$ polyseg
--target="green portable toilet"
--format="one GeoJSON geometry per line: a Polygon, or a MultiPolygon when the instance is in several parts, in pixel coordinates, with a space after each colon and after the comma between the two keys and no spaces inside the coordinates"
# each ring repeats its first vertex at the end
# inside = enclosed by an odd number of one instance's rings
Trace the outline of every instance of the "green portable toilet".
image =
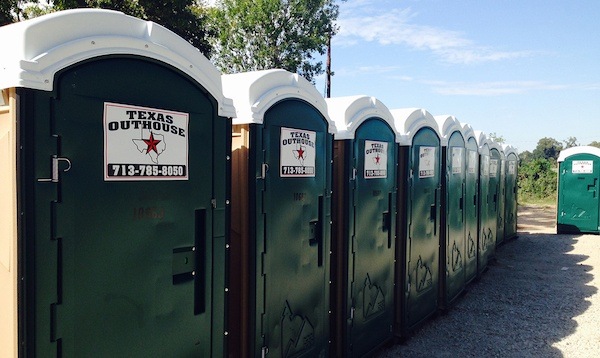
{"type": "Polygon", "coordinates": [[[0,28],[0,41],[12,48],[0,54],[0,87],[9,102],[0,119],[0,166],[13,194],[0,197],[9,226],[0,234],[0,305],[12,314],[2,316],[0,356],[224,356],[229,118],[235,114],[232,103],[222,95],[220,73],[190,44],[164,27],[109,10],[71,9],[0,28]]]}
{"type": "Polygon", "coordinates": [[[465,196],[466,161],[465,154],[465,143],[460,122],[453,116],[435,116],[440,130],[442,151],[441,162],[442,173],[441,186],[440,250],[440,294],[439,307],[446,310],[464,290],[466,283],[465,267],[466,263],[465,216],[464,204],[465,196]]]}
{"type": "Polygon", "coordinates": [[[496,223],[496,217],[494,213],[494,193],[490,189],[491,184],[490,173],[490,148],[488,139],[484,132],[480,131],[475,131],[479,153],[479,176],[478,209],[479,211],[478,220],[478,274],[481,274],[487,267],[489,257],[495,247],[496,223]]]}
{"type": "Polygon", "coordinates": [[[566,149],[560,152],[558,159],[559,168],[558,185],[557,224],[557,233],[561,234],[570,233],[600,233],[599,203],[600,153],[600,149],[589,146],[579,146],[566,149]]]}
{"type": "Polygon", "coordinates": [[[503,153],[500,144],[493,140],[489,139],[488,142],[490,149],[490,167],[489,171],[490,181],[490,204],[489,209],[490,221],[490,225],[492,232],[492,236],[487,236],[490,243],[488,254],[488,260],[495,257],[496,246],[501,242],[503,235],[503,226],[501,227],[500,222],[503,222],[503,201],[502,197],[503,181],[502,167],[503,157],[503,153]]]}
{"type": "MultiPolygon", "coordinates": [[[[502,244],[504,240],[505,212],[505,184],[506,176],[505,169],[506,163],[502,145],[500,143],[493,141],[491,145],[492,149],[492,160],[497,159],[497,166],[496,203],[496,216],[497,220],[496,227],[496,247],[502,244]]],[[[489,175],[493,175],[491,171],[489,175]]]]}
{"type": "Polygon", "coordinates": [[[351,96],[327,99],[329,116],[336,123],[336,133],[334,137],[334,159],[332,209],[333,226],[332,233],[332,313],[333,347],[332,356],[345,357],[362,357],[393,339],[395,234],[396,192],[396,132],[392,115],[384,104],[370,96],[351,96]]]}
{"type": "Polygon", "coordinates": [[[462,124],[463,135],[465,142],[465,158],[466,164],[464,200],[465,230],[465,279],[466,283],[470,283],[478,275],[478,249],[479,197],[479,149],[473,128],[468,124],[462,124]]]}
{"type": "Polygon", "coordinates": [[[398,301],[396,305],[396,335],[402,335],[413,329],[437,311],[439,287],[439,234],[441,175],[441,154],[440,137],[437,123],[430,113],[422,109],[400,109],[391,111],[395,121],[395,127],[402,135],[399,145],[398,163],[398,205],[396,261],[396,297],[398,301]]]}
{"type": "Polygon", "coordinates": [[[506,158],[505,191],[505,240],[508,240],[517,236],[517,189],[518,167],[518,156],[516,148],[508,145],[504,147],[504,153],[506,158]]]}
{"type": "Polygon", "coordinates": [[[230,294],[230,322],[236,325],[230,336],[232,354],[237,357],[250,356],[312,357],[327,356],[329,347],[329,290],[331,222],[330,204],[331,196],[332,146],[335,127],[329,118],[325,101],[314,87],[302,77],[283,70],[265,70],[223,76],[224,93],[233,99],[238,113],[233,128],[232,197],[232,234],[230,272],[232,279],[230,294]]]}

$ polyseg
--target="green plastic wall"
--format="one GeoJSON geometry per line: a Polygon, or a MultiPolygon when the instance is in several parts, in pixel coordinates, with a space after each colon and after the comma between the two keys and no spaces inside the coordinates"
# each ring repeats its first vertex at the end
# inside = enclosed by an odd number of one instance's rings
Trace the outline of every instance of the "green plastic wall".
{"type": "Polygon", "coordinates": [[[579,153],[567,157],[564,161],[559,164],[558,193],[557,220],[557,233],[600,233],[599,208],[600,204],[599,199],[600,158],[592,154],[584,153],[579,153]]]}
{"type": "Polygon", "coordinates": [[[478,147],[474,138],[470,137],[465,144],[465,159],[466,163],[465,184],[465,198],[464,202],[465,218],[465,279],[467,283],[471,281],[477,276],[478,250],[478,236],[479,208],[479,160],[478,147]]]}
{"type": "Polygon", "coordinates": [[[25,215],[22,238],[26,279],[24,301],[29,310],[25,313],[27,355],[42,357],[126,356],[130,357],[173,356],[215,357],[224,355],[224,306],[228,183],[229,121],[217,116],[216,103],[201,86],[170,67],[140,58],[106,57],[83,62],[61,72],[57,77],[54,93],[20,90],[21,143],[23,147],[21,191],[25,215]],[[137,155],[145,165],[126,165],[127,174],[116,181],[105,180],[105,159],[109,148],[124,156],[137,155]],[[169,180],[167,166],[160,164],[170,151],[188,156],[185,180],[169,180]],[[118,119],[104,111],[107,102],[128,106],[132,112],[118,119]],[[104,138],[116,125],[133,138],[109,142],[104,138]],[[170,123],[166,116],[169,110],[187,114],[190,121],[170,123]],[[58,182],[52,182],[52,156],[60,157],[58,182]],[[140,120],[139,131],[125,131],[124,126],[133,127],[133,120],[140,120]],[[160,122],[152,130],[144,131],[142,122],[160,122]],[[115,119],[114,126],[102,127],[105,115],[107,120],[115,119]],[[188,149],[173,144],[183,137],[188,149]],[[155,180],[144,180],[151,170],[155,180]],[[152,132],[154,137],[143,141],[152,132]]]}
{"type": "Polygon", "coordinates": [[[465,229],[465,180],[466,172],[465,145],[464,140],[460,132],[454,132],[448,140],[448,145],[442,148],[443,152],[442,164],[444,169],[444,175],[442,189],[442,221],[440,246],[442,262],[440,266],[441,296],[440,307],[446,308],[458,297],[465,287],[466,250],[465,229]]]}
{"type": "Polygon", "coordinates": [[[296,99],[285,99],[275,104],[266,112],[263,125],[255,125],[251,129],[254,134],[251,140],[254,151],[251,155],[255,160],[254,203],[254,222],[250,225],[255,234],[255,248],[254,303],[250,306],[253,323],[251,349],[254,356],[315,357],[327,356],[329,340],[329,258],[331,234],[331,211],[330,207],[332,142],[325,119],[316,109],[306,102],[296,99]],[[296,160],[296,167],[284,166],[288,160],[296,160]]]}
{"type": "Polygon", "coordinates": [[[506,157],[506,176],[505,199],[505,240],[513,238],[517,235],[517,190],[518,160],[515,154],[511,153],[506,157]]]}
{"type": "Polygon", "coordinates": [[[441,149],[439,137],[431,128],[426,127],[419,130],[413,138],[412,145],[404,148],[408,151],[406,173],[399,172],[399,191],[406,190],[406,196],[400,194],[398,206],[405,206],[406,225],[400,225],[398,237],[402,240],[403,249],[400,253],[400,260],[405,262],[400,285],[403,289],[403,296],[399,309],[402,316],[401,331],[410,331],[436,312],[438,303],[439,285],[439,255],[441,176],[441,149]]]}

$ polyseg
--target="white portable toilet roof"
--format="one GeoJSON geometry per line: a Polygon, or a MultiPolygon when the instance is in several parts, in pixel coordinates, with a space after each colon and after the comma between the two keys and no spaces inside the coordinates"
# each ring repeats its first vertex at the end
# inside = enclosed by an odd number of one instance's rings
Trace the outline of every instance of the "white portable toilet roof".
{"type": "Polygon", "coordinates": [[[577,147],[573,147],[565,149],[561,151],[557,160],[557,162],[563,162],[567,158],[570,156],[577,154],[591,154],[600,157],[600,148],[595,147],[591,146],[575,146],[577,147]]]}
{"type": "Polygon", "coordinates": [[[461,123],[463,134],[464,140],[465,138],[465,143],[471,138],[472,138],[476,141],[477,141],[474,129],[473,128],[470,124],[466,123],[461,123]]]}
{"type": "Polygon", "coordinates": [[[367,119],[375,117],[380,118],[386,122],[395,133],[397,143],[400,136],[395,128],[394,119],[388,108],[380,101],[374,97],[370,97],[365,95],[360,95],[356,96],[350,96],[331,98],[325,99],[329,115],[336,126],[335,140],[354,139],[357,128],[367,119]]]}
{"type": "Polygon", "coordinates": [[[97,9],[75,9],[52,13],[32,19],[0,27],[0,39],[5,50],[0,53],[0,89],[15,87],[23,87],[48,91],[53,89],[54,77],[58,71],[84,60],[105,55],[136,55],[151,58],[170,65],[185,73],[204,87],[217,101],[219,116],[231,117],[235,115],[232,101],[223,95],[220,73],[199,51],[185,40],[161,25],[129,16],[117,11],[97,9]]]}
{"type": "Polygon", "coordinates": [[[272,69],[224,75],[222,77],[224,95],[233,99],[237,114],[232,124],[263,123],[266,111],[279,101],[291,98],[302,99],[316,108],[327,119],[330,134],[335,132],[335,125],[329,117],[325,100],[312,84],[303,77],[282,69],[272,69]]]}
{"type": "Polygon", "coordinates": [[[490,148],[491,151],[491,149],[495,149],[499,152],[500,158],[505,158],[505,153],[504,155],[503,147],[500,143],[495,141],[495,140],[488,139],[488,144],[490,148]]]}
{"type": "Polygon", "coordinates": [[[518,153],[516,148],[510,145],[504,145],[503,148],[505,157],[508,158],[509,154],[514,154],[517,159],[519,158],[518,153]]]}
{"type": "Polygon", "coordinates": [[[480,155],[481,154],[487,144],[488,151],[490,147],[489,144],[489,140],[484,132],[479,130],[474,131],[474,132],[478,147],[480,155]]]}
{"type": "Polygon", "coordinates": [[[396,130],[401,134],[401,139],[397,142],[401,145],[411,145],[415,134],[421,129],[425,127],[429,127],[434,130],[439,137],[441,137],[438,125],[435,119],[429,112],[424,109],[416,108],[405,108],[401,109],[395,109],[390,111],[393,116],[396,130]]]}
{"type": "Polygon", "coordinates": [[[459,132],[464,140],[463,128],[459,121],[454,116],[450,115],[442,115],[438,116],[433,116],[438,125],[441,136],[441,146],[447,146],[450,138],[454,132],[459,132]]]}

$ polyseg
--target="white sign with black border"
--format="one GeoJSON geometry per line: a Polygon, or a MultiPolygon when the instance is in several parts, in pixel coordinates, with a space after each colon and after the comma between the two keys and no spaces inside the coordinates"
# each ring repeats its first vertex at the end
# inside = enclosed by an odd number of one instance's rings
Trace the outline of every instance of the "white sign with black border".
{"type": "Polygon", "coordinates": [[[316,132],[312,131],[282,127],[280,133],[280,177],[284,177],[288,178],[295,177],[315,177],[316,149],[316,132]]]}
{"type": "Polygon", "coordinates": [[[364,171],[364,178],[366,179],[387,178],[387,153],[388,143],[384,142],[365,140],[364,171]]]}
{"type": "Polygon", "coordinates": [[[573,160],[572,163],[572,173],[575,174],[592,174],[593,172],[593,161],[591,160],[573,160]]]}
{"type": "Polygon", "coordinates": [[[463,169],[463,156],[464,148],[458,147],[452,147],[452,161],[451,166],[452,170],[452,174],[461,174],[463,169]]]}
{"type": "Polygon", "coordinates": [[[152,181],[175,180],[188,180],[188,153],[189,143],[188,132],[189,114],[167,110],[106,102],[104,106],[104,116],[103,120],[104,134],[104,181],[152,181]]]}
{"type": "Polygon", "coordinates": [[[419,149],[419,166],[418,164],[419,172],[419,178],[426,178],[435,176],[436,152],[436,147],[422,146],[419,149]]]}

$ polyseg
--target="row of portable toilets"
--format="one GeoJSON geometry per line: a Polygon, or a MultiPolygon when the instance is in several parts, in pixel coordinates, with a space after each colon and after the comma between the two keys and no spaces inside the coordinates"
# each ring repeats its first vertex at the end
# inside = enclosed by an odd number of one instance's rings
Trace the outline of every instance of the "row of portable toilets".
{"type": "Polygon", "coordinates": [[[73,10],[53,14],[0,28],[0,37],[7,50],[0,55],[0,211],[0,356],[55,356],[288,357],[363,356],[395,338],[405,336],[439,310],[449,308],[471,281],[484,271],[498,244],[516,235],[517,154],[513,147],[502,147],[451,116],[435,117],[423,109],[390,110],[374,97],[360,96],[325,99],[304,78],[279,69],[222,76],[195,48],[165,28],[117,12],[102,10],[73,10]]]}

